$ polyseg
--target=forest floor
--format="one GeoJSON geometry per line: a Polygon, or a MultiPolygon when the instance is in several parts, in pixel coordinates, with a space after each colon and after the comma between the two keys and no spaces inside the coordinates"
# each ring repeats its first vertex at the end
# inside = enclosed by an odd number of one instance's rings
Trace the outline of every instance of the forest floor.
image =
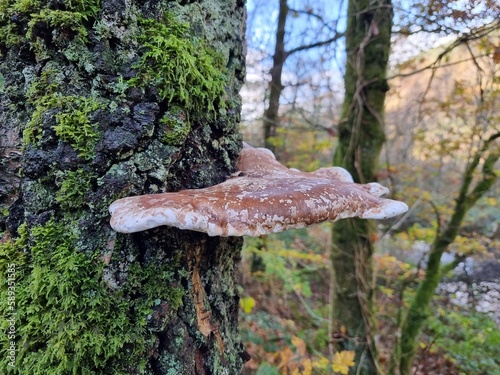
{"type": "MultiPolygon", "coordinates": [[[[328,248],[329,234],[328,228],[317,228],[306,233],[285,234],[278,241],[272,238],[266,240],[267,251],[261,260],[261,268],[255,272],[251,272],[253,258],[248,246],[242,263],[241,285],[242,289],[241,330],[246,349],[252,358],[245,367],[242,375],[262,375],[307,374],[303,371],[307,359],[314,364],[332,356],[331,326],[329,322],[330,269],[328,253],[323,249],[328,248]]],[[[495,355],[498,348],[496,341],[500,336],[499,324],[500,316],[500,261],[494,257],[478,260],[468,259],[447,279],[440,284],[432,307],[433,315],[427,329],[423,332],[415,360],[414,375],[435,375],[482,374],[485,367],[491,367],[492,371],[499,369],[497,361],[489,362],[484,357],[495,355]],[[491,321],[491,317],[495,319],[496,327],[484,323],[484,319],[491,321]]],[[[397,324],[396,318],[398,306],[405,306],[398,298],[397,284],[401,279],[402,274],[411,272],[408,264],[393,256],[377,254],[375,260],[379,273],[376,301],[377,310],[379,359],[383,367],[387,366],[391,356],[397,324]]],[[[335,374],[330,370],[318,371],[315,366],[312,374],[335,374]]]]}

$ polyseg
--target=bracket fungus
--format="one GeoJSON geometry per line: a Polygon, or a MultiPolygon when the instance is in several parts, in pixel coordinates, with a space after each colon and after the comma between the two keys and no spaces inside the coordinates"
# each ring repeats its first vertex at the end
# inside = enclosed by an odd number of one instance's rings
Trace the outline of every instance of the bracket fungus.
{"type": "Polygon", "coordinates": [[[164,225],[206,233],[210,236],[257,236],[293,228],[299,228],[318,223],[354,217],[366,219],[384,219],[404,213],[409,209],[405,203],[379,197],[388,193],[388,189],[377,183],[359,184],[354,183],[352,177],[345,169],[338,167],[322,168],[313,172],[303,172],[285,167],[277,161],[270,150],[252,147],[244,143],[237,165],[238,171],[224,182],[207,188],[182,190],[178,192],[146,195],[123,198],[112,203],[109,209],[112,216],[111,225],[114,230],[124,233],[133,233],[164,225]]]}

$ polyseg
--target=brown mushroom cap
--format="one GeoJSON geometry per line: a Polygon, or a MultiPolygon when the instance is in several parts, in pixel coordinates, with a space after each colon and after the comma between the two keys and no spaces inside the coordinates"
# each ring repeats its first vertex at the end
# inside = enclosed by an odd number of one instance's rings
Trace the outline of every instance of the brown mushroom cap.
{"type": "Polygon", "coordinates": [[[277,161],[269,150],[254,148],[244,144],[237,166],[240,171],[221,184],[201,189],[192,189],[176,192],[129,197],[117,200],[110,205],[111,225],[118,232],[131,233],[145,230],[164,225],[172,226],[182,229],[204,232],[211,236],[257,236],[293,228],[299,228],[318,223],[352,217],[359,217],[365,219],[385,219],[405,212],[409,209],[404,203],[379,197],[389,190],[376,183],[362,185],[353,183],[352,178],[346,170],[337,167],[323,168],[311,173],[288,169],[277,161]]]}

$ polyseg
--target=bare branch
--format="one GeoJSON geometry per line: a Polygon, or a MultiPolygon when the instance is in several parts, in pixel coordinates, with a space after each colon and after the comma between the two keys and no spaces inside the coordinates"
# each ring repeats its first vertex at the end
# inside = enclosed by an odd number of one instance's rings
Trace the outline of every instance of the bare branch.
{"type": "MultiPolygon", "coordinates": [[[[468,62],[474,59],[471,58],[463,59],[448,63],[442,64],[435,66],[439,61],[437,59],[431,63],[427,65],[422,68],[413,70],[408,73],[400,73],[389,76],[387,80],[398,78],[402,78],[412,76],[423,72],[430,69],[438,69],[457,65],[468,62]]],[[[481,54],[475,56],[476,60],[478,58],[489,56],[485,53],[481,54]]]]}
{"type": "MultiPolygon", "coordinates": [[[[430,69],[435,69],[439,68],[458,64],[467,61],[471,61],[471,59],[466,59],[451,63],[447,64],[440,64],[440,63],[444,57],[457,47],[463,44],[467,44],[469,41],[476,40],[488,35],[496,30],[500,29],[500,20],[495,20],[495,21],[484,27],[479,30],[471,32],[470,34],[463,35],[454,42],[444,49],[445,50],[438,55],[435,60],[422,68],[405,74],[396,74],[392,76],[388,77],[388,80],[398,77],[405,77],[420,73],[423,71],[430,69]]],[[[476,58],[486,56],[488,55],[486,54],[475,56],[476,58]]]]}
{"type": "Polygon", "coordinates": [[[312,12],[313,11],[305,10],[301,10],[290,8],[289,7],[289,12],[291,12],[297,14],[303,14],[309,17],[312,17],[318,20],[327,28],[332,31],[336,31],[337,21],[331,22],[325,21],[323,17],[322,16],[312,12]],[[329,25],[332,23],[333,27],[329,25]]]}
{"type": "Polygon", "coordinates": [[[296,47],[286,52],[287,57],[297,52],[311,49],[327,45],[345,36],[345,33],[337,33],[336,35],[331,38],[321,41],[296,47]]]}

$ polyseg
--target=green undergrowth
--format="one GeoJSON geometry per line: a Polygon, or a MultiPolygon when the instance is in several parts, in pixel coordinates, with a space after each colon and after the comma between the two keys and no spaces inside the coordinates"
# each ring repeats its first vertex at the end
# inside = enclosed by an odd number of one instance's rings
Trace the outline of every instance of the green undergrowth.
{"type": "MultiPolygon", "coordinates": [[[[162,300],[167,301],[174,311],[182,304],[182,288],[169,286],[173,277],[172,265],[160,267],[149,266],[145,267],[138,263],[129,268],[127,279],[123,289],[127,294],[119,290],[110,290],[103,281],[104,265],[96,254],[89,256],[78,250],[75,223],[50,221],[44,225],[35,227],[28,231],[24,225],[20,227],[20,236],[16,241],[4,240],[0,247],[0,264],[1,286],[0,313],[3,317],[10,316],[11,307],[7,302],[9,293],[6,275],[14,269],[15,281],[15,339],[0,335],[0,367],[10,374],[42,375],[61,374],[128,374],[130,370],[144,368],[148,349],[152,342],[152,336],[147,329],[147,317],[151,314],[153,306],[162,300]],[[9,366],[8,349],[13,340],[16,348],[15,367],[9,366]]],[[[10,328],[10,322],[4,318],[1,329],[5,332],[10,328]]]]}
{"type": "Polygon", "coordinates": [[[471,375],[490,374],[500,374],[500,331],[493,320],[486,314],[472,311],[468,313],[451,311],[448,309],[438,308],[437,313],[431,317],[429,324],[429,331],[433,337],[433,343],[435,347],[446,352],[450,360],[465,374],[471,375]]]}
{"type": "Polygon", "coordinates": [[[157,88],[160,98],[171,104],[179,105],[189,112],[201,116],[215,114],[217,110],[225,107],[225,94],[226,78],[224,73],[225,69],[222,62],[222,57],[207,47],[203,41],[190,34],[189,24],[176,21],[172,15],[167,12],[162,22],[151,19],[139,19],[140,34],[137,39],[144,49],[139,62],[135,67],[138,71],[136,77],[131,80],[131,86],[147,87],[151,85],[157,88]]]}

